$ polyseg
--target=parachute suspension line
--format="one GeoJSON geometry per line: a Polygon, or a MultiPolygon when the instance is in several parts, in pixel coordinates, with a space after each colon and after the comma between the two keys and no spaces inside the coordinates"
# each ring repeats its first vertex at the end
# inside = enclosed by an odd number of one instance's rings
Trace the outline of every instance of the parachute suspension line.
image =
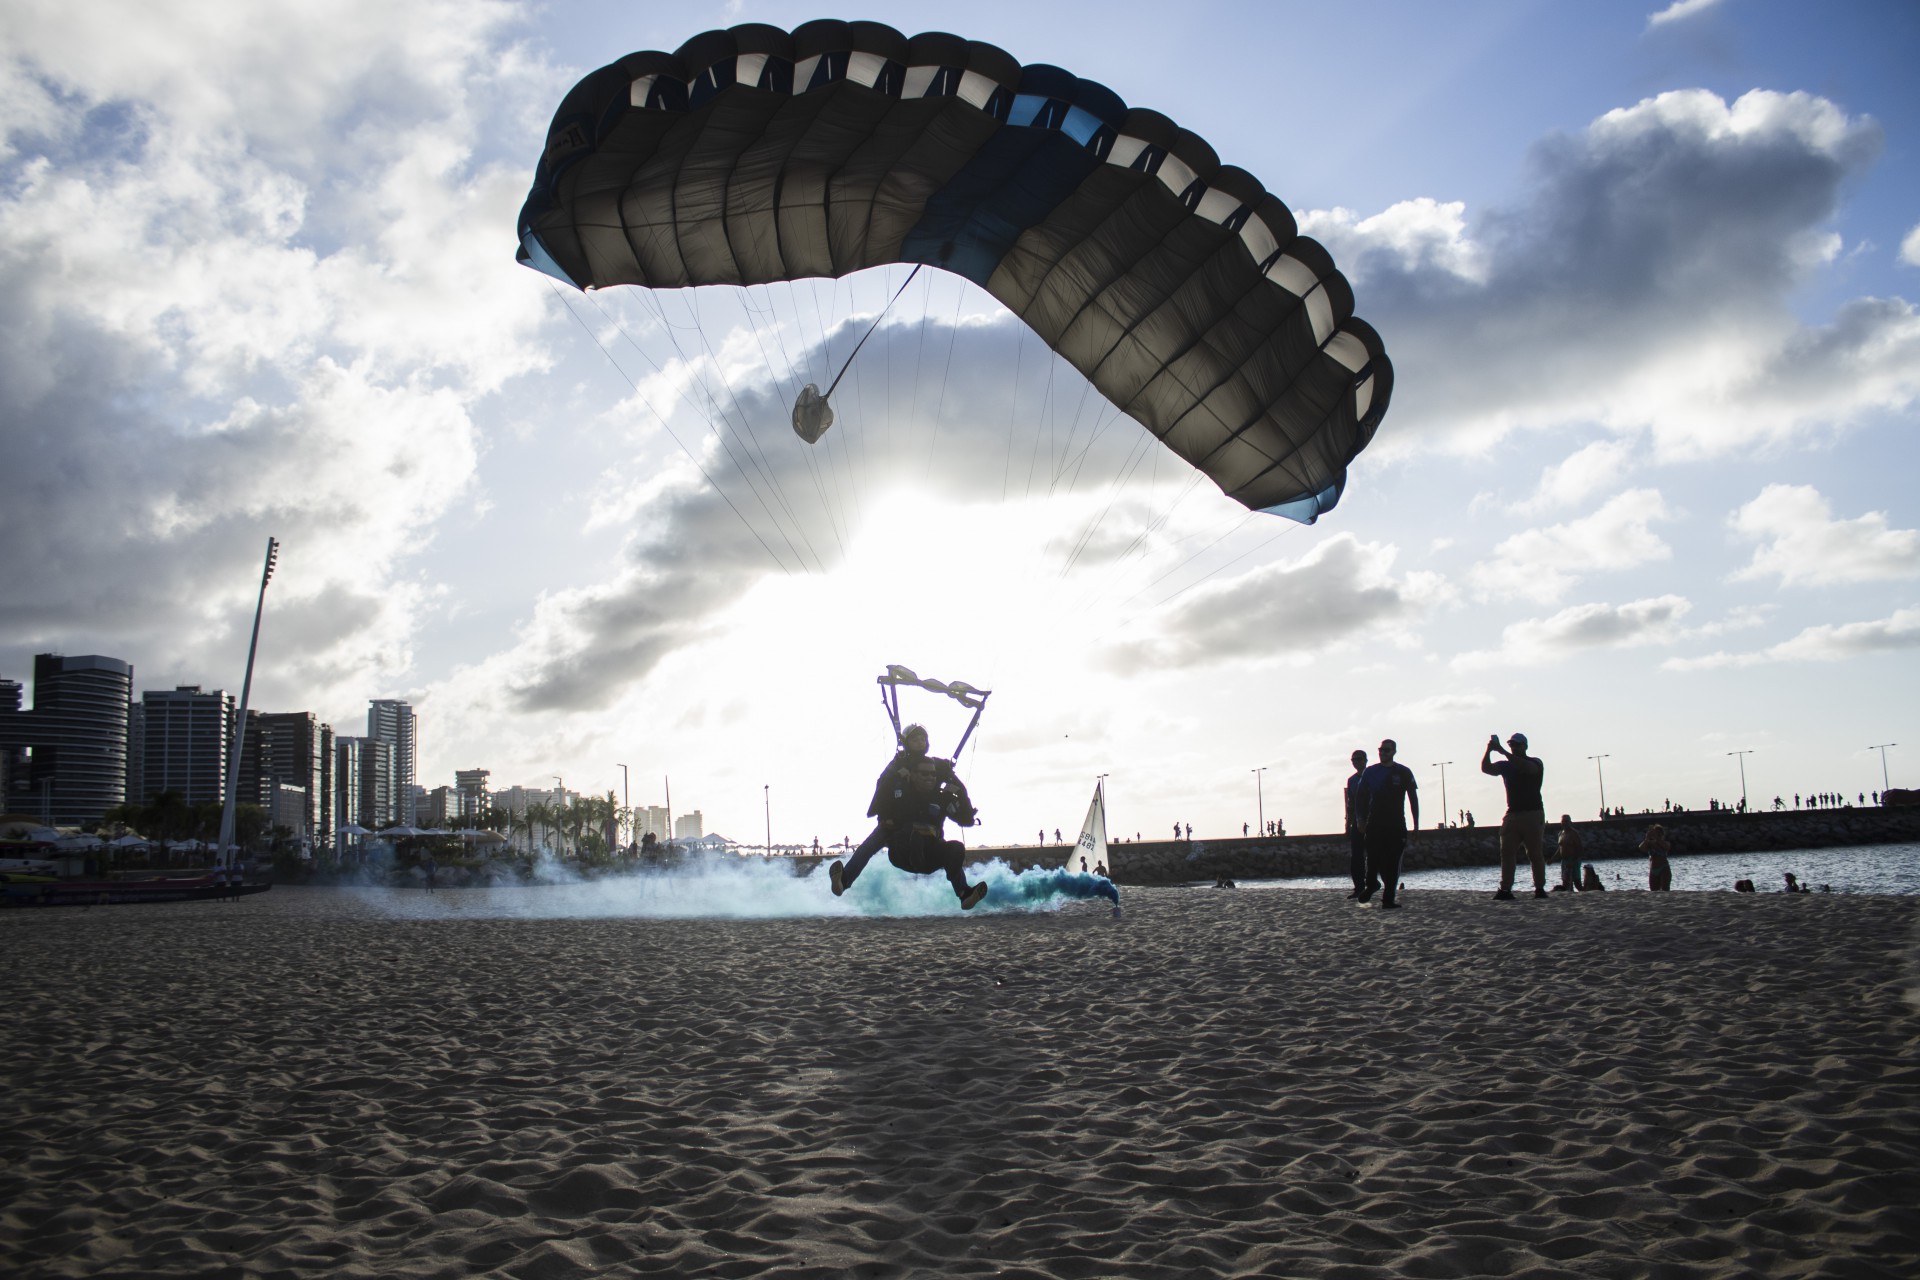
{"type": "MultiPolygon", "coordinates": [[[[712,396],[710,389],[702,379],[702,390],[708,401],[708,411],[704,414],[715,437],[766,514],[777,532],[793,554],[803,573],[807,571],[805,558],[781,524],[780,520],[740,461],[727,437],[735,434],[712,396]]],[[[663,326],[685,366],[690,369],[698,367],[680,342],[676,329],[652,291],[643,291],[641,296],[653,302],[663,326]]],[[[630,345],[659,373],[665,374],[660,367],[594,300],[594,307],[615,326],[630,345]]],[[[701,414],[701,408],[683,391],[681,397],[695,414],[701,414]]]]}
{"type": "Polygon", "coordinates": [[[918,273],[922,264],[916,264],[913,269],[855,346],[832,383],[823,394],[823,398],[829,399],[860,350],[907,286],[918,273]]]}
{"type": "MultiPolygon", "coordinates": [[[[682,442],[666,418],[649,402],[643,402],[664,430],[692,463],[712,490],[722,498],[747,530],[763,548],[783,574],[791,576],[791,571],[703,465],[697,455],[682,442]]],[[[621,366],[583,317],[575,309],[556,284],[549,282],[555,294],[614,369],[629,385],[635,396],[639,398],[637,385],[621,366]]]]}
{"type": "MultiPolygon", "coordinates": [[[[776,531],[793,553],[802,572],[806,572],[804,559],[780,525],[778,518],[772,512],[728,443],[725,435],[716,429],[715,436],[740,476],[768,516],[776,531]]],[[[622,338],[658,375],[665,376],[665,372],[647,351],[638,344],[614,316],[610,315],[592,295],[585,295],[608,325],[612,325],[622,338]]],[[[693,362],[687,358],[674,333],[674,326],[663,311],[659,311],[661,322],[688,367],[693,367],[693,362]]],[[[696,416],[706,416],[711,428],[713,413],[703,415],[700,406],[683,390],[678,393],[681,400],[696,416]]],[[[664,425],[666,419],[653,410],[664,425]]]]}
{"type": "Polygon", "coordinates": [[[1137,469],[1149,449],[1159,441],[1142,427],[1138,440],[1109,485],[1106,503],[1098,515],[1088,523],[1060,574],[1062,578],[1072,569],[1108,515],[1131,474],[1137,469]]]}
{"type": "MultiPolygon", "coordinates": [[[[804,306],[797,297],[798,281],[788,283],[789,297],[803,341],[809,343],[818,355],[819,367],[817,372],[809,360],[808,380],[817,383],[826,380],[826,371],[830,369],[828,308],[821,302],[819,277],[806,280],[812,306],[804,306]],[[809,315],[814,323],[814,336],[807,335],[805,325],[809,315]]],[[[843,512],[859,506],[859,496],[849,434],[856,424],[842,417],[842,431],[828,435],[822,439],[828,448],[829,473],[833,476],[836,491],[840,496],[843,512]]],[[[849,513],[847,523],[851,527],[852,517],[849,513]]]]}
{"type": "MultiPolygon", "coordinates": [[[[912,386],[911,416],[917,421],[920,410],[922,372],[926,327],[929,316],[928,304],[934,277],[930,276],[923,282],[920,309],[920,320],[917,328],[916,345],[912,386]]],[[[938,431],[937,419],[932,429],[938,431]]]]}
{"type": "Polygon", "coordinates": [[[1067,437],[1061,446],[1060,457],[1055,463],[1048,490],[1049,497],[1054,494],[1069,465],[1067,460],[1071,453],[1073,442],[1077,434],[1079,421],[1084,413],[1088,397],[1092,389],[1092,382],[1083,379],[1082,391],[1069,426],[1067,437]]]}
{"type": "Polygon", "coordinates": [[[1058,359],[1056,355],[1046,362],[1047,379],[1040,410],[1034,425],[1033,447],[1030,451],[1029,469],[1026,486],[1026,496],[1031,497],[1033,490],[1033,480],[1040,443],[1041,419],[1045,420],[1048,438],[1051,467],[1052,416],[1054,403],[1055,376],[1058,359]]]}
{"type": "Polygon", "coordinates": [[[746,447],[749,455],[818,567],[824,571],[824,563],[806,530],[806,526],[795,511],[777,471],[773,466],[753,426],[752,417],[745,409],[707,335],[707,329],[700,307],[700,293],[691,290],[685,300],[696,331],[714,369],[751,444],[746,447]]]}
{"type": "MultiPolygon", "coordinates": [[[[770,385],[780,392],[782,401],[786,400],[793,370],[792,357],[787,353],[778,318],[770,303],[764,311],[754,303],[753,286],[747,286],[743,293],[742,307],[752,320],[756,345],[760,352],[770,385]],[[763,319],[771,315],[776,343],[780,348],[788,376],[785,380],[776,372],[765,340],[763,319]]],[[[806,449],[802,454],[830,532],[843,560],[846,553],[846,541],[842,536],[841,523],[821,477],[820,466],[811,449],[806,449]]]]}
{"type": "MultiPolygon", "coordinates": [[[[1282,527],[1259,542],[1243,551],[1191,582],[1154,602],[1149,608],[1122,620],[1116,632],[1126,628],[1205,583],[1252,554],[1262,550],[1304,526],[1288,521],[1282,523],[1282,527]]],[[[1150,584],[1118,606],[1123,609],[1151,588],[1150,584]]],[[[1249,518],[1258,513],[1248,512],[1249,518]]]]}
{"type": "Polygon", "coordinates": [[[1014,443],[1017,401],[1024,353],[1024,335],[1028,330],[1018,316],[1009,311],[1008,315],[1013,316],[1013,328],[1016,350],[1016,369],[1009,388],[1009,406],[1006,462],[1003,471],[1003,486],[1002,503],[1007,500],[1009,488],[1011,459],[1014,443]]]}
{"type": "Polygon", "coordinates": [[[942,377],[941,387],[929,442],[926,464],[923,470],[923,481],[930,475],[936,449],[939,430],[944,416],[944,403],[950,378],[953,356],[957,339],[958,320],[965,295],[963,289],[957,289],[953,319],[949,327],[949,340],[942,377]]]}

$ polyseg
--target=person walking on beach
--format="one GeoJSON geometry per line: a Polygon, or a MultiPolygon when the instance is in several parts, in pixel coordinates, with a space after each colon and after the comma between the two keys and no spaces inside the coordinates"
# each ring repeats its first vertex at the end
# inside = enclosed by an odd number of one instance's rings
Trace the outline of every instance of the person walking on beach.
{"type": "Polygon", "coordinates": [[[839,897],[853,884],[874,854],[884,845],[894,866],[915,875],[944,872],[964,910],[972,910],[988,893],[987,883],[968,884],[964,872],[964,844],[944,838],[944,823],[949,817],[964,826],[975,825],[975,813],[965,788],[954,773],[951,761],[929,757],[929,736],[924,727],[911,723],[900,734],[901,747],[878,778],[868,814],[879,819],[874,829],[845,864],[837,860],[828,868],[832,892],[839,897]]]}
{"type": "Polygon", "coordinates": [[[1409,768],[1394,761],[1398,745],[1390,738],[1380,743],[1378,762],[1362,771],[1359,786],[1363,815],[1367,882],[1356,899],[1365,904],[1377,888],[1382,891],[1381,909],[1398,908],[1397,895],[1401,861],[1410,834],[1404,811],[1411,809],[1411,830],[1419,830],[1419,807],[1416,781],[1409,768]]]}
{"type": "Polygon", "coordinates": [[[1494,895],[1497,900],[1512,900],[1518,851],[1525,849],[1531,863],[1535,898],[1546,898],[1544,852],[1545,814],[1541,791],[1545,764],[1528,754],[1528,740],[1523,733],[1512,734],[1503,750],[1496,735],[1490,735],[1480,767],[1484,774],[1501,777],[1507,793],[1507,810],[1501,826],[1501,878],[1499,891],[1494,895]],[[1496,752],[1508,758],[1498,761],[1492,759],[1496,752]]]}
{"type": "Polygon", "coordinates": [[[1583,840],[1573,823],[1570,815],[1563,814],[1558,835],[1558,853],[1561,870],[1561,882],[1554,887],[1554,892],[1577,892],[1580,875],[1580,866],[1583,848],[1583,840]]]}
{"type": "Polygon", "coordinates": [[[1353,772],[1346,781],[1343,796],[1346,830],[1350,846],[1350,877],[1354,887],[1347,897],[1352,900],[1360,900],[1368,883],[1364,814],[1361,808],[1360,785],[1367,763],[1367,753],[1362,749],[1355,749],[1350,756],[1353,772]]]}

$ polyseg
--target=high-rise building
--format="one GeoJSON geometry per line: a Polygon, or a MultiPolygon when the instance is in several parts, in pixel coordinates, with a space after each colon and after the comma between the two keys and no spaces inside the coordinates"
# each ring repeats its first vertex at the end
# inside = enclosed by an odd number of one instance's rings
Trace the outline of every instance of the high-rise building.
{"type": "Polygon", "coordinates": [[[333,729],[310,712],[264,713],[250,731],[258,730],[258,769],[267,787],[286,785],[302,788],[306,807],[301,824],[316,852],[330,847],[335,827],[335,754],[333,729]]]}
{"type": "Polygon", "coordinates": [[[459,795],[459,815],[465,819],[478,820],[488,817],[491,809],[491,798],[487,787],[490,771],[486,769],[456,770],[456,789],[459,795]]]}
{"type": "Polygon", "coordinates": [[[399,810],[397,819],[409,825],[416,825],[414,786],[417,781],[417,718],[408,701],[394,699],[374,699],[369,703],[367,737],[392,744],[392,767],[394,793],[399,810]]]}
{"type": "Polygon", "coordinates": [[[314,846],[311,830],[307,825],[310,802],[305,788],[283,782],[272,782],[266,797],[266,808],[270,833],[277,834],[282,831],[301,848],[312,850],[314,846]]]}
{"type": "Polygon", "coordinates": [[[18,681],[0,678],[0,812],[25,808],[14,803],[14,783],[18,784],[24,794],[28,777],[28,753],[24,738],[15,743],[14,736],[24,734],[24,725],[17,719],[23,708],[23,687],[18,681]]]}
{"type": "Polygon", "coordinates": [[[682,840],[698,839],[704,834],[702,811],[694,810],[681,816],[674,821],[674,829],[675,839],[682,840]]]}
{"type": "Polygon", "coordinates": [[[431,791],[418,810],[422,821],[430,828],[444,828],[461,816],[459,791],[452,786],[440,786],[431,791]]]}
{"type": "Polygon", "coordinates": [[[128,746],[124,793],[129,804],[141,804],[147,795],[144,785],[144,763],[145,721],[143,704],[137,700],[130,700],[128,711],[128,746]]]}
{"type": "Polygon", "coordinates": [[[10,680],[0,692],[0,754],[5,754],[10,793],[4,805],[57,825],[91,824],[125,800],[128,713],[133,667],[119,659],[98,655],[65,656],[48,653],[35,656],[33,708],[20,710],[21,686],[10,680]]]}
{"type": "Polygon", "coordinates": [[[222,802],[224,797],[236,718],[233,697],[222,690],[207,692],[197,685],[183,685],[169,691],[148,690],[141,695],[143,729],[141,777],[143,802],[164,791],[178,792],[188,805],[222,802]]]}
{"type": "Polygon", "coordinates": [[[652,833],[658,841],[669,838],[669,812],[664,806],[635,806],[633,817],[636,839],[643,839],[646,834],[652,833]]]}
{"type": "Polygon", "coordinates": [[[393,824],[397,817],[392,743],[368,737],[336,736],[335,741],[335,821],[341,827],[351,822],[369,830],[377,830],[393,824]]]}

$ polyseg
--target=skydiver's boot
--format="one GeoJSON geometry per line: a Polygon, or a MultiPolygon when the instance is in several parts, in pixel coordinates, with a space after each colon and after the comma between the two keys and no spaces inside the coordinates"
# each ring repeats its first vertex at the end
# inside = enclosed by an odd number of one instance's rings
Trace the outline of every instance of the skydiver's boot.
{"type": "Polygon", "coordinates": [[[830,865],[830,883],[832,893],[836,896],[842,895],[846,887],[844,877],[844,862],[836,860],[830,865]]]}
{"type": "Polygon", "coordinates": [[[970,886],[960,899],[962,910],[970,910],[976,906],[984,899],[988,892],[988,885],[983,881],[970,886]]]}

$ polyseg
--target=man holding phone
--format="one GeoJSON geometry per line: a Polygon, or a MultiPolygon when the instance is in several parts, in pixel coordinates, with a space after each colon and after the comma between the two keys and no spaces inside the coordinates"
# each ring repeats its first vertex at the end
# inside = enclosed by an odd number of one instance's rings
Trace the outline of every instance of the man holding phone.
{"type": "Polygon", "coordinates": [[[1545,811],[1542,796],[1544,762],[1529,755],[1526,735],[1515,732],[1503,749],[1496,735],[1490,735],[1481,764],[1482,773],[1502,778],[1507,794],[1507,809],[1501,828],[1501,881],[1496,900],[1512,900],[1518,850],[1525,848],[1532,867],[1535,898],[1546,898],[1544,849],[1545,811]],[[1492,758],[1496,753],[1507,758],[1497,761],[1492,758]]]}

